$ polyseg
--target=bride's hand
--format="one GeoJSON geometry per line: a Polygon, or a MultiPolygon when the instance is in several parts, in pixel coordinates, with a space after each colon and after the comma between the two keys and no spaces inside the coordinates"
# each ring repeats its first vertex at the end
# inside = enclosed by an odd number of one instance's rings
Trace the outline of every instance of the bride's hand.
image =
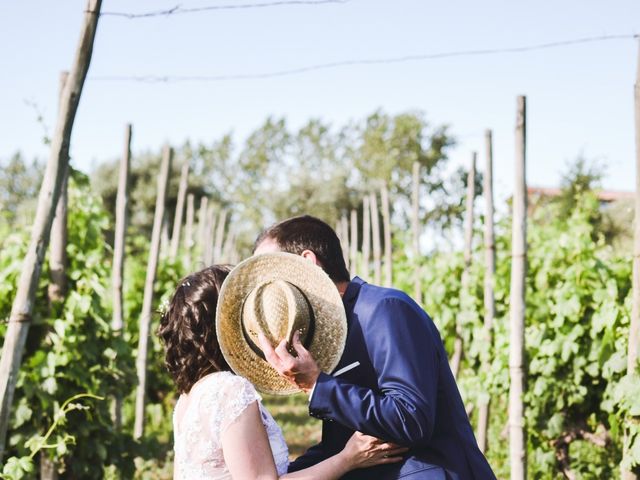
{"type": "Polygon", "coordinates": [[[359,432],[355,432],[351,437],[340,454],[349,465],[354,469],[371,467],[376,465],[394,463],[401,461],[403,459],[402,454],[408,451],[409,449],[359,432]]]}

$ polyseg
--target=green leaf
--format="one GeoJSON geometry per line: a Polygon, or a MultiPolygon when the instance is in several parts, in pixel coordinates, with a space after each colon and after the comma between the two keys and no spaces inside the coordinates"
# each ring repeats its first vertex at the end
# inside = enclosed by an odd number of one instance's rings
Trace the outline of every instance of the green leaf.
{"type": "Polygon", "coordinates": [[[57,443],[56,449],[56,453],[59,457],[63,457],[68,451],[68,447],[64,441],[61,441],[57,443]]]}
{"type": "Polygon", "coordinates": [[[3,468],[3,475],[4,475],[11,479],[16,480],[22,479],[26,477],[26,474],[33,472],[34,468],[32,460],[28,457],[11,457],[7,459],[7,460],[3,468]]]}
{"type": "Polygon", "coordinates": [[[15,416],[16,420],[14,424],[15,428],[19,427],[29,420],[31,419],[33,411],[25,402],[20,402],[17,407],[15,412],[15,416]]]}
{"type": "Polygon", "coordinates": [[[610,433],[614,441],[617,441],[619,436],[619,424],[617,416],[612,413],[608,415],[608,419],[610,426],[610,433]]]}
{"type": "Polygon", "coordinates": [[[55,378],[53,377],[47,377],[42,383],[42,390],[50,394],[54,394],[57,390],[57,383],[55,378]]]}
{"type": "Polygon", "coordinates": [[[32,460],[28,457],[21,457],[18,461],[21,468],[24,472],[29,473],[33,472],[34,468],[34,465],[32,460]]]}

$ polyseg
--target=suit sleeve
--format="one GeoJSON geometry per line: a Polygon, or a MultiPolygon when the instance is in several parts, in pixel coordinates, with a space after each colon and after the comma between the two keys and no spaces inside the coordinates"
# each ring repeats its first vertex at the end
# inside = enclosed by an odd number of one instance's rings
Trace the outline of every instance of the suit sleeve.
{"type": "Polygon", "coordinates": [[[356,385],[323,373],[318,379],[309,408],[311,415],[329,421],[335,421],[354,430],[407,446],[418,446],[427,444],[432,434],[435,421],[439,365],[441,360],[437,342],[441,342],[436,329],[431,325],[428,316],[415,305],[401,298],[389,298],[383,300],[376,306],[367,322],[361,322],[365,341],[369,356],[378,378],[378,389],[374,390],[356,385]]]}
{"type": "Polygon", "coordinates": [[[327,456],[322,446],[322,443],[320,443],[311,447],[301,456],[289,464],[288,469],[288,473],[290,473],[305,469],[313,466],[325,460],[327,456]]]}

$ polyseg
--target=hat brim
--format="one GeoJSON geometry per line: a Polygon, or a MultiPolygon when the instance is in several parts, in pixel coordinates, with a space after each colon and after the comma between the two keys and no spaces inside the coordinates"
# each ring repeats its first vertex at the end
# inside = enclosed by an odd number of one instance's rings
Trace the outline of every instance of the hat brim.
{"type": "Polygon", "coordinates": [[[238,264],[229,274],[223,284],[219,296],[216,315],[216,330],[219,344],[226,361],[235,373],[248,379],[260,392],[278,395],[290,395],[300,391],[297,387],[283,377],[265,360],[256,354],[246,341],[242,332],[241,313],[244,300],[257,285],[264,282],[281,279],[286,280],[294,284],[304,293],[313,309],[315,320],[315,330],[308,349],[322,371],[328,373],[334,370],[342,355],[346,341],[347,329],[346,313],[338,290],[333,282],[321,268],[300,256],[281,252],[253,256],[238,264]]]}

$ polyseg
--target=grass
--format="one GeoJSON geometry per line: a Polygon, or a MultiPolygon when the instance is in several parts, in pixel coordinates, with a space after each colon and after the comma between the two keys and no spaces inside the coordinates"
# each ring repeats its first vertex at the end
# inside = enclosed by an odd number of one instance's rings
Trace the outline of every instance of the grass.
{"type": "Polygon", "coordinates": [[[290,396],[277,396],[263,395],[263,402],[265,406],[272,415],[282,430],[288,446],[290,459],[294,459],[306,451],[306,449],[320,441],[321,435],[321,421],[310,417],[308,413],[308,397],[304,394],[297,394],[290,396]]]}

